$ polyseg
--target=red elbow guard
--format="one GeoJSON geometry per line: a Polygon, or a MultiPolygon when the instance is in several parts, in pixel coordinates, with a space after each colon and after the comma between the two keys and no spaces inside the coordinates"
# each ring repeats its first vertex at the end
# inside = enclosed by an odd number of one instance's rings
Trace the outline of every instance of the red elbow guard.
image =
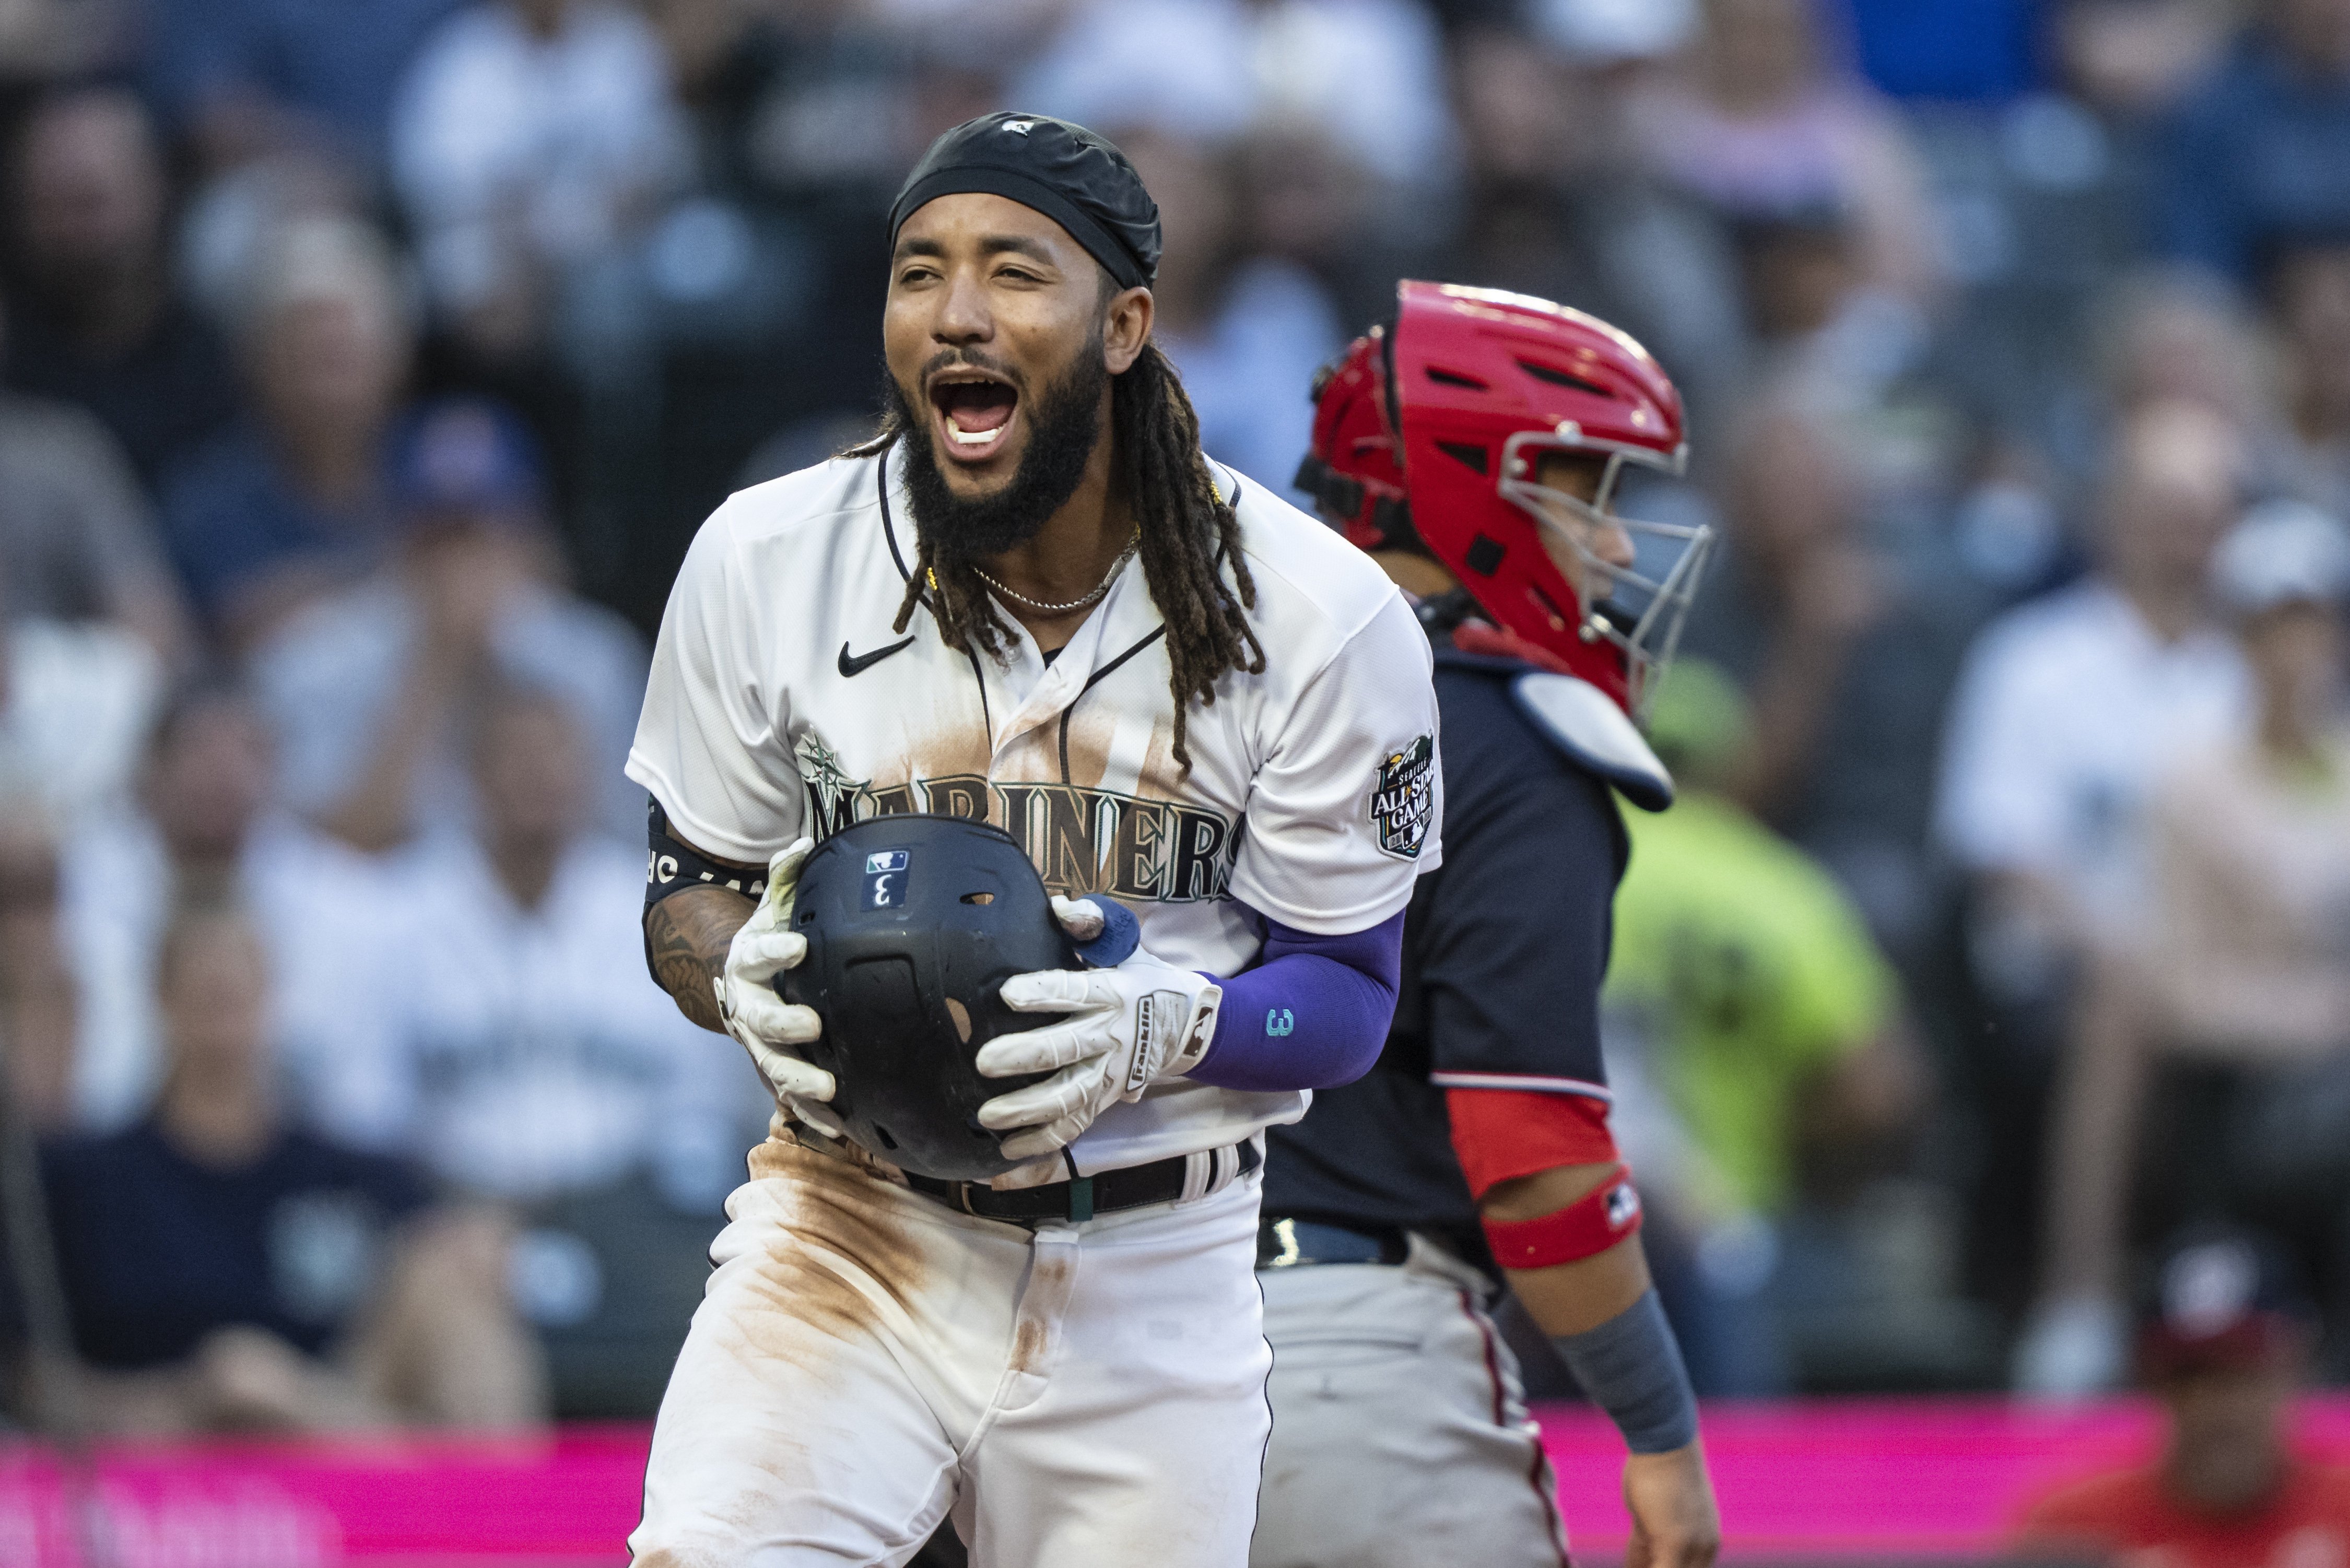
{"type": "Polygon", "coordinates": [[[1642,1207],[1627,1165],[1618,1164],[1613,1172],[1587,1195],[1554,1213],[1522,1221],[1483,1220],[1483,1227],[1497,1262],[1506,1269],[1533,1270],[1575,1262],[1605,1251],[1641,1229],[1642,1207]]]}

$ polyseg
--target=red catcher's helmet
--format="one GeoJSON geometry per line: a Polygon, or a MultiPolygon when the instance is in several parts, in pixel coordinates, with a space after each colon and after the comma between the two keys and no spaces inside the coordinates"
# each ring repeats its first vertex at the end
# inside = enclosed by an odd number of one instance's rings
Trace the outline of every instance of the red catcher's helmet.
{"type": "Polygon", "coordinates": [[[1503,291],[1409,281],[1400,284],[1397,322],[1358,339],[1317,381],[1314,445],[1297,480],[1364,549],[1421,547],[1444,565],[1497,624],[1545,651],[1636,715],[1672,653],[1711,544],[1709,529],[1616,517],[1609,508],[1627,462],[1678,474],[1685,462],[1681,400],[1670,380],[1640,344],[1613,327],[1571,308],[1503,291]],[[1555,450],[1605,458],[1604,478],[1591,504],[1536,483],[1542,455],[1555,450]],[[1547,530],[1612,585],[1600,602],[1586,605],[1542,544],[1547,530]],[[1636,560],[1628,568],[1599,560],[1587,541],[1596,526],[1622,525],[1635,540],[1636,560]]]}

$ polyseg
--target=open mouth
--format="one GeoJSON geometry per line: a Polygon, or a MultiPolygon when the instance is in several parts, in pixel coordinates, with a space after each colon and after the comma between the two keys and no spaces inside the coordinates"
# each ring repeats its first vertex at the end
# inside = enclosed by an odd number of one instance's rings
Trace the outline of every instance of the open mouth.
{"type": "Polygon", "coordinates": [[[985,371],[959,368],[941,372],[931,380],[928,393],[939,425],[942,450],[958,462],[973,464],[986,462],[1002,451],[1011,431],[1019,402],[1017,389],[1008,382],[985,371]]]}

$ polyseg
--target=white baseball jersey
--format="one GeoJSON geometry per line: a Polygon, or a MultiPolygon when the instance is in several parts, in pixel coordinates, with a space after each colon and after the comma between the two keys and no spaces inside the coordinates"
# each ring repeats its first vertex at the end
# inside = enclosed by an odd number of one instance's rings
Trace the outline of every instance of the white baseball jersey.
{"type": "MultiPolygon", "coordinates": [[[[1020,838],[1053,891],[1114,897],[1139,916],[1143,946],[1161,960],[1223,977],[1250,967],[1261,945],[1237,904],[1308,933],[1363,930],[1406,909],[1416,876],[1439,863],[1438,723],[1428,642],[1401,596],[1367,556],[1263,488],[1211,465],[1237,514],[1267,669],[1225,675],[1213,703],[1190,710],[1188,774],[1171,758],[1174,713],[1162,621],[1136,559],[1049,665],[1015,622],[1002,661],[944,643],[925,609],[900,634],[890,629],[917,554],[912,516],[895,451],[880,458],[836,460],[735,494],[700,530],[668,602],[628,774],[659,799],[680,837],[717,857],[760,865],[788,841],[889,813],[925,812],[986,820],[1020,838]]],[[[1305,1113],[1305,1092],[1242,1093],[1179,1080],[1105,1112],[1070,1151],[1084,1174],[1217,1147],[1305,1113]]]]}
{"type": "Polygon", "coordinates": [[[349,1142],[413,1153],[438,1176],[468,1190],[525,1202],[590,1189],[647,1167],[669,1178],[730,1171],[764,1098],[741,1054],[719,1052],[645,974],[636,910],[644,874],[642,853],[605,835],[580,835],[565,848],[536,906],[521,908],[473,839],[443,835],[397,863],[369,916],[367,935],[392,950],[371,972],[389,992],[371,1011],[387,1019],[378,1053],[345,1053],[314,1103],[320,1122],[349,1142]]]}

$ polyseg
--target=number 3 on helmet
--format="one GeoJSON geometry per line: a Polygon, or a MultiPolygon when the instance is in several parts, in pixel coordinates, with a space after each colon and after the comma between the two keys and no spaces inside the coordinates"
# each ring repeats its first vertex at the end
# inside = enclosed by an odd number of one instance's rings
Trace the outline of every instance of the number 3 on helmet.
{"type": "Polygon", "coordinates": [[[1314,443],[1296,481],[1358,547],[1423,550],[1443,564],[1496,623],[1550,653],[1638,718],[1675,648],[1712,541],[1707,528],[1616,517],[1611,506],[1627,462],[1679,475],[1686,460],[1681,399],[1669,379],[1641,346],[1624,332],[1572,308],[1503,291],[1405,280],[1395,322],[1367,333],[1316,379],[1314,443]],[[1598,489],[1589,503],[1538,483],[1542,457],[1556,451],[1604,461],[1598,489]],[[1588,605],[1543,545],[1544,530],[1565,541],[1607,593],[1588,605]],[[1608,525],[1623,527],[1635,544],[1630,566],[1600,560],[1587,535],[1608,525]]]}

